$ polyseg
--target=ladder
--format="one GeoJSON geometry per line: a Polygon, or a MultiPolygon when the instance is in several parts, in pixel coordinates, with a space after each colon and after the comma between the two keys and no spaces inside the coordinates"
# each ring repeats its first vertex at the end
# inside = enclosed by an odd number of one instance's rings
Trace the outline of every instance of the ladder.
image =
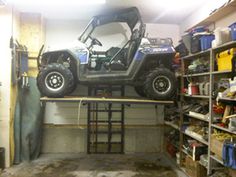
{"type": "MultiPolygon", "coordinates": [[[[124,154],[124,117],[125,105],[118,103],[115,104],[111,102],[105,103],[101,103],[96,102],[92,103],[88,103],[87,108],[87,154],[124,154]]],[[[125,90],[125,86],[115,85],[95,85],[89,86],[88,91],[88,95],[91,96],[107,97],[116,96],[124,96],[125,90]]]]}

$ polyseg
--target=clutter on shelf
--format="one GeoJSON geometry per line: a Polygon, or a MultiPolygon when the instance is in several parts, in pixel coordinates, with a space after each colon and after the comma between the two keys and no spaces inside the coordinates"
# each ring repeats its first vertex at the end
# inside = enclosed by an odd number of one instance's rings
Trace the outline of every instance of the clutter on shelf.
{"type": "Polygon", "coordinates": [[[187,102],[183,107],[183,109],[184,113],[189,115],[190,116],[199,117],[197,118],[204,119],[208,120],[209,118],[209,107],[207,102],[203,102],[197,103],[199,102],[191,103],[187,102]]]}
{"type": "Polygon", "coordinates": [[[203,57],[196,59],[192,61],[191,62],[189,66],[188,64],[188,70],[187,68],[186,74],[192,74],[196,73],[209,72],[209,60],[207,60],[203,57]]]}
{"type": "Polygon", "coordinates": [[[175,157],[176,157],[176,153],[178,152],[179,142],[179,132],[176,130],[174,129],[170,131],[166,133],[165,132],[166,142],[166,150],[170,156],[175,157]]]}
{"type": "Polygon", "coordinates": [[[191,156],[194,161],[198,161],[200,160],[200,156],[204,154],[205,156],[207,153],[207,146],[206,146],[203,144],[198,142],[198,141],[190,139],[185,139],[185,141],[183,145],[183,151],[187,154],[191,156]]]}
{"type": "Polygon", "coordinates": [[[186,31],[182,38],[179,42],[179,44],[176,48],[176,51],[180,53],[180,57],[182,57],[186,56],[190,54],[194,54],[199,52],[207,50],[210,48],[215,48],[228,42],[236,40],[236,22],[232,24],[231,24],[227,27],[217,27],[214,31],[210,31],[207,27],[202,26],[198,26],[188,31],[186,31]]]}

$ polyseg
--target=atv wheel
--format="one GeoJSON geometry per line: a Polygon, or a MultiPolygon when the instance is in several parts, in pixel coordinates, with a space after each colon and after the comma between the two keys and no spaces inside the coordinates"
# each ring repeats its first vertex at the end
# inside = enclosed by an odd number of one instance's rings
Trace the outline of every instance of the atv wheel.
{"type": "Polygon", "coordinates": [[[77,88],[77,84],[75,83],[69,88],[68,89],[66,93],[67,94],[71,94],[69,93],[75,92],[73,91],[77,88]]]}
{"type": "Polygon", "coordinates": [[[135,86],[134,88],[137,94],[142,97],[146,97],[146,94],[145,94],[143,86],[135,86]]]}
{"type": "Polygon", "coordinates": [[[154,70],[153,70],[147,75],[146,80],[144,83],[144,91],[147,96],[152,99],[168,99],[174,96],[176,89],[176,81],[174,73],[167,69],[162,68],[158,68],[154,70]]]}
{"type": "Polygon", "coordinates": [[[53,97],[62,97],[67,94],[70,94],[67,92],[71,91],[74,85],[74,78],[72,72],[67,68],[64,65],[56,63],[51,63],[53,64],[50,64],[41,70],[37,77],[37,84],[40,91],[44,96],[53,97]]]}

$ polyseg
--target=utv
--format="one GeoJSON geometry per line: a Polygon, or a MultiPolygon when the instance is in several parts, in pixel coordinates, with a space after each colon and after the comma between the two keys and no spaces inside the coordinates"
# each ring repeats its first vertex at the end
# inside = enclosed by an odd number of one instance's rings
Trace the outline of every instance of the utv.
{"type": "Polygon", "coordinates": [[[97,84],[128,85],[133,85],[137,93],[141,96],[153,99],[169,99],[173,97],[176,91],[176,81],[175,76],[172,70],[172,60],[175,54],[171,39],[149,38],[144,38],[145,30],[145,25],[142,21],[139,12],[137,8],[133,7],[115,12],[99,15],[92,18],[92,19],[78,39],[78,45],[74,47],[61,50],[52,51],[48,51],[42,54],[42,47],[39,53],[38,61],[39,71],[37,78],[37,84],[42,95],[50,97],[62,97],[71,93],[76,88],[76,84],[93,85],[97,84]],[[93,34],[97,27],[112,23],[127,24],[131,34],[129,38],[123,46],[124,47],[111,47],[105,51],[96,51],[94,45],[102,46],[102,44],[93,34]]]}

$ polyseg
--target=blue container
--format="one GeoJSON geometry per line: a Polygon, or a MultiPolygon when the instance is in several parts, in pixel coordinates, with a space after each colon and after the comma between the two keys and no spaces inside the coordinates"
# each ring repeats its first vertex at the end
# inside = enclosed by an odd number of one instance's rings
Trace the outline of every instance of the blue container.
{"type": "Polygon", "coordinates": [[[193,28],[191,32],[192,34],[199,33],[207,31],[207,29],[203,26],[198,26],[194,28],[193,28]]]}
{"type": "Polygon", "coordinates": [[[231,36],[232,40],[236,40],[236,22],[232,24],[228,27],[231,28],[231,36]]]}
{"type": "Polygon", "coordinates": [[[200,38],[201,50],[202,51],[206,50],[212,47],[212,42],[215,38],[215,36],[213,35],[204,35],[200,38]]]}

